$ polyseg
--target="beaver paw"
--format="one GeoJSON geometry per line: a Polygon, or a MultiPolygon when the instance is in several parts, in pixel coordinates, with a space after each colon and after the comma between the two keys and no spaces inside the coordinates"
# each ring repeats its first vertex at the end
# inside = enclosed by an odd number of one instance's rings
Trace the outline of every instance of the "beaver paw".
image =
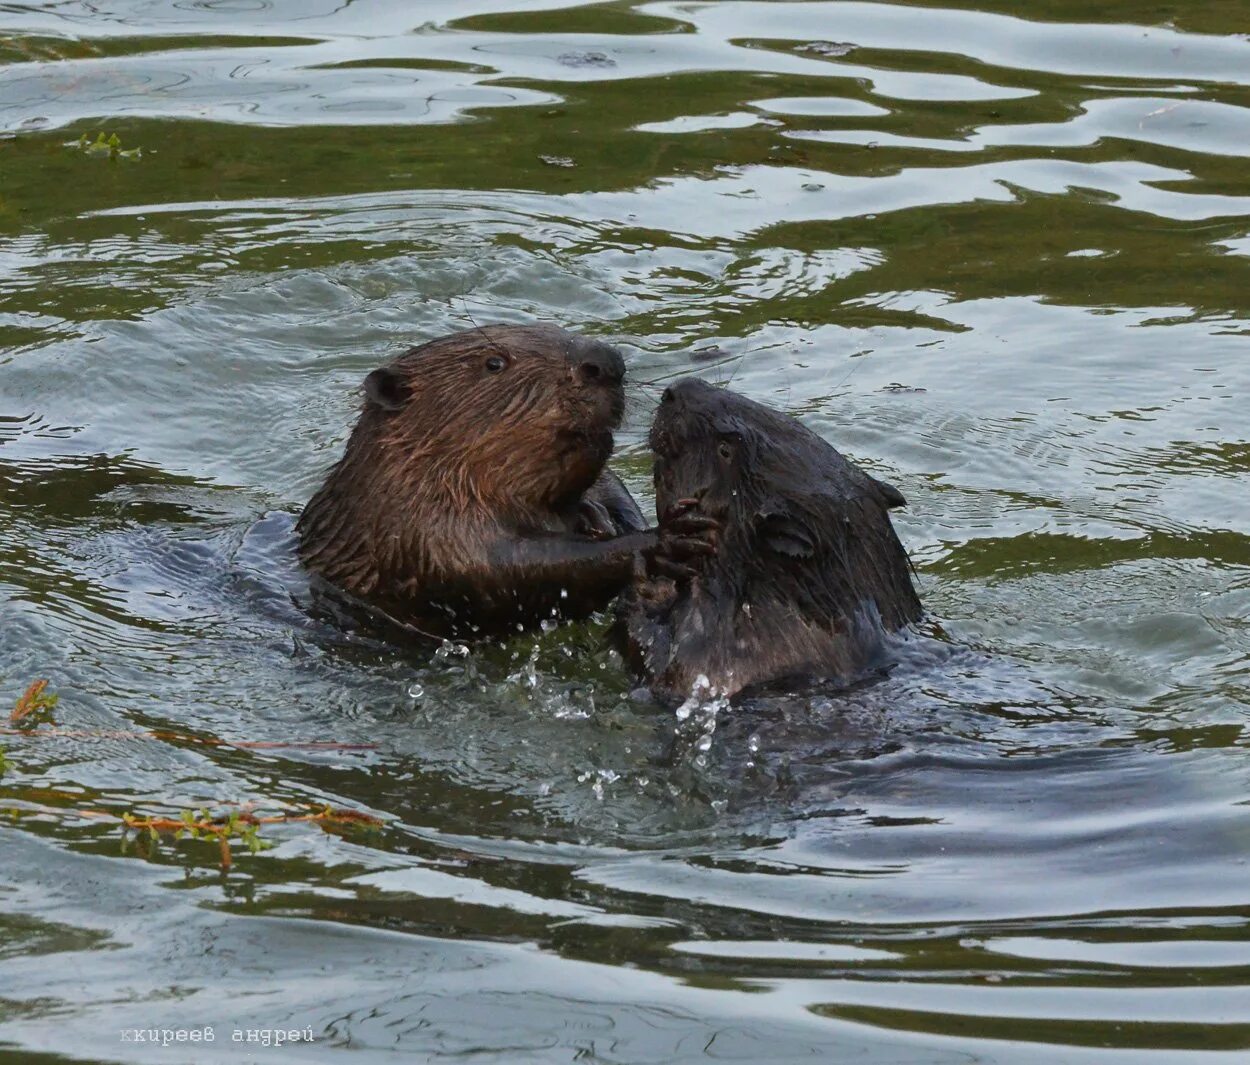
{"type": "Polygon", "coordinates": [[[599,502],[587,499],[579,501],[575,521],[575,533],[597,540],[611,539],[617,535],[617,529],[608,510],[599,502]]]}
{"type": "Polygon", "coordinates": [[[721,523],[716,519],[697,513],[699,501],[695,499],[682,499],[667,509],[661,518],[657,548],[648,560],[650,576],[665,577],[681,581],[690,580],[700,575],[707,559],[717,553],[721,523]]]}

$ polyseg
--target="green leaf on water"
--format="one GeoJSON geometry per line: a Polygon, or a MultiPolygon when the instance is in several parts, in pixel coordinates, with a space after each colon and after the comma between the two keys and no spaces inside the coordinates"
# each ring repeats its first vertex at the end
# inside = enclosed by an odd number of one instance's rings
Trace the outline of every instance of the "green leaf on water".
{"type": "Polygon", "coordinates": [[[123,158],[128,159],[137,159],[141,157],[143,151],[139,148],[123,149],[121,139],[116,132],[105,134],[102,130],[96,136],[93,142],[88,134],[84,134],[76,141],[70,142],[68,146],[74,147],[89,155],[107,157],[113,159],[123,158]]]}

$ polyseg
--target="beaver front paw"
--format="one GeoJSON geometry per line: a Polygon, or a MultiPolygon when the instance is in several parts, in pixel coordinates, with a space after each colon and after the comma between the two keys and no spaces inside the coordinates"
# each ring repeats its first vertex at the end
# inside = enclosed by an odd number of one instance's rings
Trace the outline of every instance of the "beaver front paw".
{"type": "Polygon", "coordinates": [[[653,578],[664,577],[679,581],[688,581],[700,575],[708,559],[717,553],[721,522],[698,512],[699,500],[691,498],[679,500],[666,510],[660,520],[657,545],[647,558],[648,575],[653,578]]]}
{"type": "Polygon", "coordinates": [[[578,504],[575,520],[574,532],[595,540],[605,540],[614,538],[617,534],[617,529],[610,513],[604,505],[597,501],[583,498],[578,504]]]}

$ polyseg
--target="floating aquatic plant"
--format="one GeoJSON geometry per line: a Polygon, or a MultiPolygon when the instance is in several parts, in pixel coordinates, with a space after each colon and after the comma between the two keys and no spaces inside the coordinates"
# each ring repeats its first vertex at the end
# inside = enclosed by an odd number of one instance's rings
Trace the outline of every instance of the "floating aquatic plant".
{"type": "Polygon", "coordinates": [[[75,147],[89,155],[104,156],[115,159],[120,158],[137,159],[141,157],[142,152],[140,148],[123,149],[120,137],[114,132],[107,135],[103,132],[98,132],[95,140],[91,141],[89,134],[83,134],[77,141],[69,142],[69,146],[75,147]]]}
{"type": "MultiPolygon", "coordinates": [[[[142,816],[126,813],[119,818],[105,811],[80,809],[73,812],[82,817],[120,821],[128,841],[130,829],[142,834],[154,848],[163,835],[215,841],[220,850],[222,868],[228,870],[233,865],[232,843],[246,846],[253,855],[271,844],[258,835],[262,825],[302,822],[331,826],[380,829],[383,820],[367,813],[324,806],[260,817],[250,806],[236,807],[214,815],[205,809],[181,811],[178,817],[142,816]]],[[[197,737],[168,732],[143,732],[59,729],[48,719],[46,728],[38,728],[38,718],[56,706],[60,696],[48,690],[49,680],[40,678],[29,686],[10,712],[9,727],[0,731],[24,739],[93,738],[162,740],[215,746],[263,749],[289,747],[324,749],[369,749],[377,744],[341,744],[331,741],[224,741],[209,737],[197,737]]],[[[64,809],[24,803],[11,809],[14,816],[22,812],[65,813],[64,809]]],[[[0,776],[8,765],[0,748],[0,776]]]]}
{"type": "Polygon", "coordinates": [[[47,691],[49,680],[39,679],[32,683],[18,700],[10,714],[10,724],[14,726],[30,726],[36,724],[34,717],[44,711],[51,711],[56,705],[59,699],[58,695],[47,691]]]}
{"type": "Polygon", "coordinates": [[[233,864],[231,840],[246,846],[253,855],[273,844],[259,837],[261,825],[302,822],[380,830],[383,824],[380,818],[357,811],[338,809],[326,805],[308,812],[258,816],[249,809],[234,809],[212,816],[206,809],[181,811],[179,817],[141,817],[125,813],[122,818],[127,831],[134,830],[144,834],[151,845],[156,846],[163,835],[172,835],[176,840],[185,837],[215,841],[219,845],[221,867],[227,871],[233,864]]]}

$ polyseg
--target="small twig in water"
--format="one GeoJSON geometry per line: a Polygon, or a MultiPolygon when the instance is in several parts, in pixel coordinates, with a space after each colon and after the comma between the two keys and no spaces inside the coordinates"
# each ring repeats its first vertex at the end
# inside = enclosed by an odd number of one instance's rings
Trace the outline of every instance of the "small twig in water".
{"type": "Polygon", "coordinates": [[[36,730],[0,728],[0,735],[11,735],[41,739],[96,739],[157,740],[165,742],[176,742],[213,747],[248,749],[280,749],[284,748],[318,750],[375,750],[380,745],[371,742],[349,743],[334,741],[232,741],[209,737],[200,737],[167,731],[138,731],[91,729],[77,730],[52,727],[36,730]]]}
{"type": "Polygon", "coordinates": [[[163,834],[172,834],[176,839],[188,834],[192,838],[215,838],[219,844],[222,870],[229,870],[233,863],[230,840],[237,837],[255,854],[267,844],[259,838],[259,827],[268,824],[304,822],[331,825],[363,826],[375,829],[383,827],[382,819],[359,811],[336,809],[327,805],[314,812],[265,816],[258,816],[246,809],[210,816],[206,810],[183,810],[179,818],[163,817],[140,817],[124,813],[121,819],[127,828],[146,833],[153,841],[163,834]]]}
{"type": "Polygon", "coordinates": [[[50,682],[46,679],[40,679],[33,682],[17,702],[10,715],[10,724],[16,726],[32,715],[42,710],[51,710],[57,703],[59,698],[57,694],[45,692],[50,682]]]}

